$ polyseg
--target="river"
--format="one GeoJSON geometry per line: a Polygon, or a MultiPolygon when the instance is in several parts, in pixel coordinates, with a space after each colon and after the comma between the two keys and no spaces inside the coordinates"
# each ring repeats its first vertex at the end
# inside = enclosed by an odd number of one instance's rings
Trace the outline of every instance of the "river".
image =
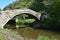
{"type": "Polygon", "coordinates": [[[47,37],[52,40],[52,39],[55,40],[60,40],[60,34],[58,34],[58,33],[46,30],[37,29],[27,28],[23,28],[15,30],[23,37],[25,38],[29,38],[36,39],[37,40],[39,36],[43,37],[47,37]]]}
{"type": "MultiPolygon", "coordinates": [[[[60,40],[60,33],[59,32],[58,33],[50,30],[35,29],[30,27],[19,28],[19,29],[12,29],[19,33],[18,33],[21,37],[24,37],[25,40],[33,39],[32,40],[38,40],[38,38],[43,39],[43,40],[46,38],[47,38],[46,40],[50,39],[50,40],[60,40]],[[43,38],[44,38],[44,39],[43,38]]],[[[10,26],[10,27],[13,27],[13,26],[10,26]]]]}

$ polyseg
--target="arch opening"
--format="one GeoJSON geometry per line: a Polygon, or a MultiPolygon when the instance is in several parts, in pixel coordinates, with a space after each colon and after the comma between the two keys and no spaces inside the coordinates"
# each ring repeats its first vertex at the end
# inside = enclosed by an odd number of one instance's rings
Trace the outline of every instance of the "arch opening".
{"type": "MultiPolygon", "coordinates": [[[[4,26],[4,28],[9,28],[10,25],[10,28],[15,29],[16,27],[16,17],[17,17],[25,14],[29,16],[25,18],[27,19],[31,18],[29,19],[35,19],[35,21],[39,21],[37,17],[31,14],[26,13],[22,13],[20,14],[19,14],[10,19],[4,26]]],[[[20,17],[20,18],[21,18],[22,17],[20,17]]]]}

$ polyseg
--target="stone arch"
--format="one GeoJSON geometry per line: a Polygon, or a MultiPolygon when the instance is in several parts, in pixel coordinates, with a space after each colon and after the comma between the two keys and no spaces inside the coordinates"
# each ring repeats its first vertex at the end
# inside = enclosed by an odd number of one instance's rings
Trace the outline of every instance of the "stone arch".
{"type": "MultiPolygon", "coordinates": [[[[39,21],[39,19],[36,16],[33,15],[28,13],[21,13],[21,14],[19,14],[13,17],[5,24],[3,28],[7,28],[5,27],[6,26],[6,24],[8,24],[10,22],[12,24],[14,22],[15,25],[14,26],[16,26],[15,22],[16,23],[16,17],[22,14],[26,14],[26,15],[29,15],[32,16],[36,21],[39,21]]],[[[7,26],[7,27],[10,28],[7,26]]],[[[13,25],[12,25],[13,26],[13,25]]],[[[14,28],[14,27],[13,28],[14,28]]],[[[16,28],[16,27],[15,28],[16,28]]]]}
{"type": "Polygon", "coordinates": [[[25,14],[30,14],[34,16],[39,20],[40,20],[41,14],[41,13],[36,12],[30,9],[14,9],[16,10],[11,10],[1,11],[0,14],[1,12],[0,18],[0,22],[1,20],[0,25],[1,23],[0,28],[2,28],[3,30],[4,25],[15,16],[20,14],[27,13],[25,14]]]}
{"type": "Polygon", "coordinates": [[[22,14],[30,15],[36,19],[39,20],[37,17],[38,16],[33,15],[29,13],[21,13],[17,15],[11,18],[11,19],[18,16],[22,14]]]}

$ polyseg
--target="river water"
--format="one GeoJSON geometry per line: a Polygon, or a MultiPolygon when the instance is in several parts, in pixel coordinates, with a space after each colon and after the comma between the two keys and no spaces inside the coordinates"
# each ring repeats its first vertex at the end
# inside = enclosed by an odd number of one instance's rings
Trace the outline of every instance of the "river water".
{"type": "MultiPolygon", "coordinates": [[[[38,29],[34,29],[30,27],[26,27],[24,28],[14,29],[17,33],[18,31],[18,33],[22,38],[23,36],[25,40],[31,40],[29,39],[34,40],[38,40],[40,37],[41,40],[44,40],[46,38],[46,40],[49,40],[47,39],[52,40],[60,40],[60,33],[58,31],[58,33],[53,31],[47,30],[38,29]],[[43,38],[44,38],[44,39],[43,39],[43,38]]],[[[14,26],[10,26],[8,27],[12,27],[14,26]]]]}
{"type": "Polygon", "coordinates": [[[43,37],[47,37],[51,40],[60,40],[60,34],[58,34],[58,33],[46,30],[37,29],[27,28],[22,28],[20,29],[15,30],[21,35],[21,36],[25,38],[29,38],[37,40],[39,37],[39,36],[43,37]]]}

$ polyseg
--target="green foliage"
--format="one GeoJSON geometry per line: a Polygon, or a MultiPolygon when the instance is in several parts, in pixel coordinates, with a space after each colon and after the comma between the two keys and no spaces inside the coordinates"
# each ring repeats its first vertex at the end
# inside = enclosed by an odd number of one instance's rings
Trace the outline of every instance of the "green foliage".
{"type": "Polygon", "coordinates": [[[37,40],[50,40],[50,38],[45,36],[40,36],[40,38],[39,36],[37,40]]]}
{"type": "Polygon", "coordinates": [[[46,10],[42,13],[44,14],[41,16],[45,18],[44,19],[41,25],[45,28],[48,27],[46,28],[51,28],[49,27],[54,28],[60,28],[60,20],[59,22],[60,18],[60,0],[56,1],[58,0],[47,0],[49,1],[45,0],[45,2],[44,3],[46,8],[43,10],[46,10]],[[44,17],[44,16],[45,15],[49,18],[44,17]],[[47,3],[46,4],[46,2],[47,2],[47,3]],[[48,4],[48,5],[47,6],[47,4],[48,4]]]}
{"type": "Polygon", "coordinates": [[[46,36],[39,36],[37,40],[59,40],[55,38],[50,38],[46,36]]]}
{"type": "Polygon", "coordinates": [[[1,32],[0,34],[0,40],[7,40],[1,32]]]}
{"type": "Polygon", "coordinates": [[[25,20],[27,23],[32,23],[36,20],[34,19],[29,19],[25,20]]]}
{"type": "Polygon", "coordinates": [[[34,1],[30,7],[29,8],[38,12],[41,11],[43,11],[45,7],[43,3],[43,0],[32,0],[34,1]]]}
{"type": "Polygon", "coordinates": [[[44,9],[44,5],[43,7],[44,4],[40,3],[44,0],[19,0],[15,2],[14,2],[11,4],[7,5],[4,9],[4,10],[9,9],[16,9],[25,8],[29,8],[36,11],[39,11],[44,9]]]}
{"type": "Polygon", "coordinates": [[[54,26],[59,27],[60,25],[60,21],[59,23],[60,17],[60,0],[56,1],[58,0],[52,0],[52,6],[51,4],[52,10],[51,8],[52,12],[51,14],[50,12],[50,15],[52,19],[53,22],[52,23],[53,25],[51,26],[54,26]]]}
{"type": "Polygon", "coordinates": [[[20,1],[13,2],[13,3],[6,6],[3,10],[10,9],[16,9],[25,8],[26,7],[27,8],[32,5],[33,1],[31,0],[18,0],[20,1]]]}
{"type": "Polygon", "coordinates": [[[16,22],[16,23],[20,24],[23,23],[21,24],[25,23],[25,20],[21,19],[19,21],[19,18],[16,22]]]}
{"type": "Polygon", "coordinates": [[[34,19],[24,19],[26,20],[22,19],[20,19],[16,20],[17,25],[18,24],[20,24],[23,23],[21,24],[28,23],[32,23],[36,20],[34,19]]]}

